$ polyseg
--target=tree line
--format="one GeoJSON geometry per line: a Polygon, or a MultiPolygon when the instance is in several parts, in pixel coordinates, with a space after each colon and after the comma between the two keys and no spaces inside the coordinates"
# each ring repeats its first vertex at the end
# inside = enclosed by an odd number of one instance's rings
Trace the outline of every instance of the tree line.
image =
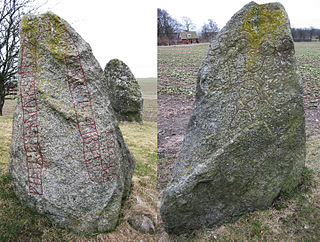
{"type": "Polygon", "coordinates": [[[291,31],[294,41],[298,42],[303,41],[307,41],[320,40],[320,29],[316,29],[316,28],[311,27],[309,28],[291,28],[291,31]]]}
{"type": "MultiPolygon", "coordinates": [[[[189,31],[196,28],[191,19],[187,17],[183,17],[182,20],[183,23],[181,23],[175,19],[165,10],[158,8],[158,45],[169,45],[178,43],[178,36],[181,31],[187,30],[189,31]]],[[[320,30],[313,27],[308,28],[291,28],[291,30],[294,41],[298,42],[301,41],[311,41],[320,40],[320,30]]],[[[201,42],[210,42],[213,37],[220,31],[216,23],[212,19],[208,19],[208,22],[202,26],[198,34],[201,42]]]]}
{"type": "MultiPolygon", "coordinates": [[[[178,40],[178,36],[181,31],[193,31],[196,27],[195,25],[189,17],[182,17],[182,23],[181,23],[175,19],[165,10],[159,8],[157,9],[158,39],[158,45],[166,45],[177,44],[178,40]]],[[[200,32],[199,37],[200,41],[207,42],[211,40],[219,31],[219,29],[215,21],[208,19],[208,22],[203,25],[200,32]]]]}

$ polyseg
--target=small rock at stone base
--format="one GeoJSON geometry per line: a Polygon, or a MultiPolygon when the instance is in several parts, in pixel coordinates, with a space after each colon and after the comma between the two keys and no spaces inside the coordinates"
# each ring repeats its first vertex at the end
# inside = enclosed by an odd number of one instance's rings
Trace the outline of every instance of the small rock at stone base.
{"type": "Polygon", "coordinates": [[[128,222],[134,229],[143,233],[149,233],[151,234],[155,232],[155,228],[153,223],[151,219],[148,217],[144,215],[137,215],[130,217],[128,220],[128,222]]]}

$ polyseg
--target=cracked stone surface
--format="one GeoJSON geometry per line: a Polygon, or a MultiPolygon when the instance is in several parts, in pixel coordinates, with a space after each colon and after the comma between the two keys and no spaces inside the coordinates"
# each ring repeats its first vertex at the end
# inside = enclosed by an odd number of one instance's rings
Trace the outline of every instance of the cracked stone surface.
{"type": "Polygon", "coordinates": [[[65,21],[52,13],[34,16],[28,15],[23,18],[21,25],[21,44],[19,61],[18,102],[14,116],[12,142],[10,150],[10,164],[9,171],[12,177],[15,193],[24,205],[44,215],[61,226],[80,233],[103,232],[113,230],[117,223],[121,206],[121,201],[128,196],[135,163],[133,156],[127,148],[125,144],[108,97],[103,71],[93,55],[90,47],[72,27],[65,21]]]}
{"type": "Polygon", "coordinates": [[[255,210],[268,208],[281,191],[291,191],[298,185],[305,160],[305,117],[302,96],[302,80],[298,72],[288,16],[281,4],[275,3],[260,5],[250,2],[234,15],[212,42],[207,56],[201,64],[197,81],[196,97],[184,140],[177,163],[173,171],[172,180],[163,193],[160,212],[166,230],[170,233],[179,233],[188,232],[198,228],[233,221],[243,214],[255,210]]]}

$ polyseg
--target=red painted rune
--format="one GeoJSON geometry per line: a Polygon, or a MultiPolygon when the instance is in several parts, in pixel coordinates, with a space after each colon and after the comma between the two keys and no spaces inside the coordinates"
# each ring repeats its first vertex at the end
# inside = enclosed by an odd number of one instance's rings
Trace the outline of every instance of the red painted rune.
{"type": "MultiPolygon", "coordinates": [[[[83,148],[83,156],[85,163],[86,170],[91,181],[97,183],[103,183],[113,180],[113,175],[110,169],[114,166],[113,161],[115,157],[115,144],[113,132],[109,130],[105,131],[106,147],[103,147],[107,154],[104,160],[102,157],[100,141],[101,138],[98,132],[92,107],[91,99],[84,72],[82,67],[78,50],[70,33],[63,28],[63,32],[59,34],[62,39],[63,45],[60,47],[64,54],[64,59],[66,71],[66,77],[75,112],[78,130],[80,135],[83,148]]],[[[23,113],[23,132],[24,148],[27,162],[28,178],[29,194],[43,195],[42,177],[43,163],[44,163],[39,140],[38,121],[38,108],[35,81],[36,83],[37,65],[37,57],[38,40],[42,34],[51,35],[55,34],[50,28],[43,31],[40,30],[38,35],[31,42],[27,36],[26,32],[21,41],[20,66],[20,90],[21,102],[23,113]]]]}

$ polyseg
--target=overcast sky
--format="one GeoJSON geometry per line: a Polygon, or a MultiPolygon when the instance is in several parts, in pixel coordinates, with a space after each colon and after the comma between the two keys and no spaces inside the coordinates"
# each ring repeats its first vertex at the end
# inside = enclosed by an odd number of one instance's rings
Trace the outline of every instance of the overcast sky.
{"type": "MultiPolygon", "coordinates": [[[[182,17],[185,16],[189,17],[196,25],[197,29],[201,29],[204,23],[206,23],[209,18],[213,19],[218,25],[220,30],[232,16],[246,4],[250,2],[249,0],[195,0],[191,1],[181,0],[159,0],[157,4],[157,8],[165,9],[173,17],[182,23],[182,17]]],[[[289,16],[291,27],[301,28],[302,27],[308,27],[312,26],[316,28],[320,28],[320,0],[286,0],[270,1],[256,0],[255,2],[259,4],[274,2],[280,2],[285,8],[289,16]]]]}
{"type": "MultiPolygon", "coordinates": [[[[210,18],[215,20],[220,30],[236,11],[240,10],[248,1],[244,0],[125,0],[48,0],[47,4],[42,7],[41,12],[52,11],[69,22],[84,39],[91,45],[94,54],[100,63],[101,67],[104,68],[107,62],[114,58],[120,59],[128,65],[136,77],[156,77],[157,69],[157,8],[166,9],[170,15],[182,23],[182,17],[187,16],[195,23],[198,30],[210,18]]],[[[320,28],[320,0],[280,0],[287,11],[291,22],[292,27],[312,27],[320,28]]],[[[256,0],[259,4],[269,2],[256,0]]],[[[46,0],[36,0],[42,2],[46,0]]]]}
{"type": "MultiPolygon", "coordinates": [[[[156,9],[151,0],[56,0],[48,0],[46,4],[41,8],[40,12],[45,12],[49,10],[53,12],[64,19],[73,26],[76,30],[92,48],[95,56],[103,69],[110,59],[117,58],[125,62],[134,74],[136,78],[147,77],[156,77],[157,73],[157,44],[156,40],[157,34],[157,27],[156,9]]],[[[45,0],[38,0],[37,1],[42,2],[45,0]]]]}

